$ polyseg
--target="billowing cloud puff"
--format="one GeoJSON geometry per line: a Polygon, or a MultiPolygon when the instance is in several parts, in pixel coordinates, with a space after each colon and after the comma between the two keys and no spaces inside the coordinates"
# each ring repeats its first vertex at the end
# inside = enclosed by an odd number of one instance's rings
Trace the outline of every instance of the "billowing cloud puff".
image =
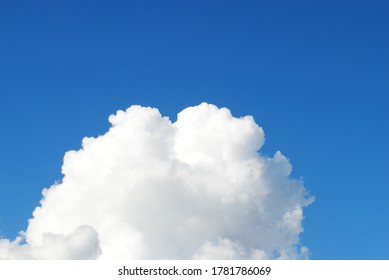
{"type": "Polygon", "coordinates": [[[251,116],[234,118],[228,109],[203,103],[198,106],[187,108],[178,114],[177,121],[173,123],[166,117],[162,117],[157,109],[133,106],[108,117],[112,126],[107,133],[96,138],[83,138],[81,150],[66,152],[62,169],[63,181],[44,190],[40,206],[35,209],[26,231],[13,241],[0,240],[0,259],[244,259],[305,258],[308,250],[300,244],[299,235],[302,231],[303,207],[310,203],[301,180],[290,178],[291,164],[279,151],[271,158],[262,156],[258,152],[264,142],[264,133],[251,116]]]}
{"type": "Polygon", "coordinates": [[[0,240],[0,255],[1,259],[72,259],[76,260],[83,259],[96,259],[99,255],[101,253],[98,240],[97,233],[95,230],[88,226],[79,226],[74,232],[66,236],[62,234],[45,233],[42,237],[42,241],[39,245],[21,244],[23,241],[22,237],[18,237],[15,241],[10,242],[9,240],[0,240]]]}

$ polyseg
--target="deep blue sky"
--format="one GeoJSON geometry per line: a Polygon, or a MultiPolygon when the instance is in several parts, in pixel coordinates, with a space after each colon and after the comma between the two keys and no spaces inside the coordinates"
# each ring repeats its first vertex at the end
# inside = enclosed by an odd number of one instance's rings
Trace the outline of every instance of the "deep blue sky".
{"type": "Polygon", "coordinates": [[[294,177],[303,177],[307,187],[318,200],[306,209],[302,242],[312,250],[312,259],[389,259],[389,148],[389,1],[269,1],[200,1],[151,1],[147,0],[115,1],[38,1],[0,0],[0,235],[13,239],[17,232],[26,228],[28,219],[41,198],[41,190],[61,178],[62,157],[67,150],[80,148],[82,137],[104,134],[109,126],[108,115],[133,104],[157,107],[162,113],[174,120],[181,109],[204,101],[228,107],[235,116],[251,114],[265,130],[266,142],[262,152],[271,156],[278,149],[292,161],[294,177]]]}

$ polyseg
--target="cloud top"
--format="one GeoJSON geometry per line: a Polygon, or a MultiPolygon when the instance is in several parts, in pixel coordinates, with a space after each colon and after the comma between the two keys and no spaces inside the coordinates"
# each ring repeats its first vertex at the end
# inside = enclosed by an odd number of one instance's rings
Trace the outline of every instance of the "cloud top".
{"type": "Polygon", "coordinates": [[[227,108],[219,108],[211,104],[203,103],[198,106],[186,108],[178,114],[177,121],[173,123],[154,108],[132,106],[125,111],[119,111],[109,117],[111,128],[103,136],[83,138],[81,150],[67,152],[64,157],[62,182],[43,190],[41,205],[35,209],[26,231],[14,240],[0,240],[0,259],[244,259],[305,258],[308,250],[300,244],[299,235],[302,231],[303,207],[311,202],[301,180],[290,178],[291,164],[280,152],[269,158],[257,153],[264,143],[264,133],[251,116],[235,118],[227,108]]]}

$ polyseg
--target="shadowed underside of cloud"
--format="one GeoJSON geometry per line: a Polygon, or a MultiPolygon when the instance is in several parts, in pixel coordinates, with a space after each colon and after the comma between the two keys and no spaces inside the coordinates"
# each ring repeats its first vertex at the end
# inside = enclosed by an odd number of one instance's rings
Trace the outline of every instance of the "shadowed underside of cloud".
{"type": "Polygon", "coordinates": [[[290,178],[291,164],[279,151],[271,158],[262,156],[258,152],[264,142],[264,133],[251,116],[234,118],[228,109],[203,103],[198,106],[187,108],[178,114],[177,121],[173,123],[166,117],[162,117],[157,109],[133,106],[108,117],[112,126],[107,133],[96,138],[83,138],[81,150],[67,152],[64,157],[62,182],[44,190],[41,205],[35,209],[26,231],[14,240],[0,239],[0,259],[237,259],[306,258],[308,250],[299,243],[299,235],[302,231],[303,208],[313,200],[307,196],[301,180],[290,178]]]}

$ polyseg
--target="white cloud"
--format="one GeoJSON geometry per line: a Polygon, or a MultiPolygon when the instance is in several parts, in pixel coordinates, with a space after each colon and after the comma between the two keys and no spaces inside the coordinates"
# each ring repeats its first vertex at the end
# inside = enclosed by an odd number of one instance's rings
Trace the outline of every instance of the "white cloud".
{"type": "Polygon", "coordinates": [[[41,206],[36,208],[25,232],[13,241],[0,239],[0,259],[193,259],[305,258],[308,252],[306,248],[300,246],[299,235],[302,231],[303,207],[310,203],[301,180],[290,178],[291,164],[279,151],[271,158],[261,156],[258,152],[264,142],[264,133],[251,117],[234,118],[228,109],[203,103],[198,106],[188,108],[179,113],[175,124],[166,117],[162,117],[157,109],[134,106],[109,117],[112,126],[107,133],[97,138],[83,138],[81,150],[70,151],[65,154],[62,172],[64,176],[62,182],[44,190],[41,206]]]}
{"type": "Polygon", "coordinates": [[[92,228],[88,226],[79,226],[73,233],[66,236],[62,234],[44,233],[42,237],[42,242],[38,245],[23,243],[23,238],[19,237],[15,240],[11,242],[8,240],[0,240],[0,255],[2,259],[71,259],[75,260],[82,259],[95,259],[101,254],[97,232],[92,228]]]}

